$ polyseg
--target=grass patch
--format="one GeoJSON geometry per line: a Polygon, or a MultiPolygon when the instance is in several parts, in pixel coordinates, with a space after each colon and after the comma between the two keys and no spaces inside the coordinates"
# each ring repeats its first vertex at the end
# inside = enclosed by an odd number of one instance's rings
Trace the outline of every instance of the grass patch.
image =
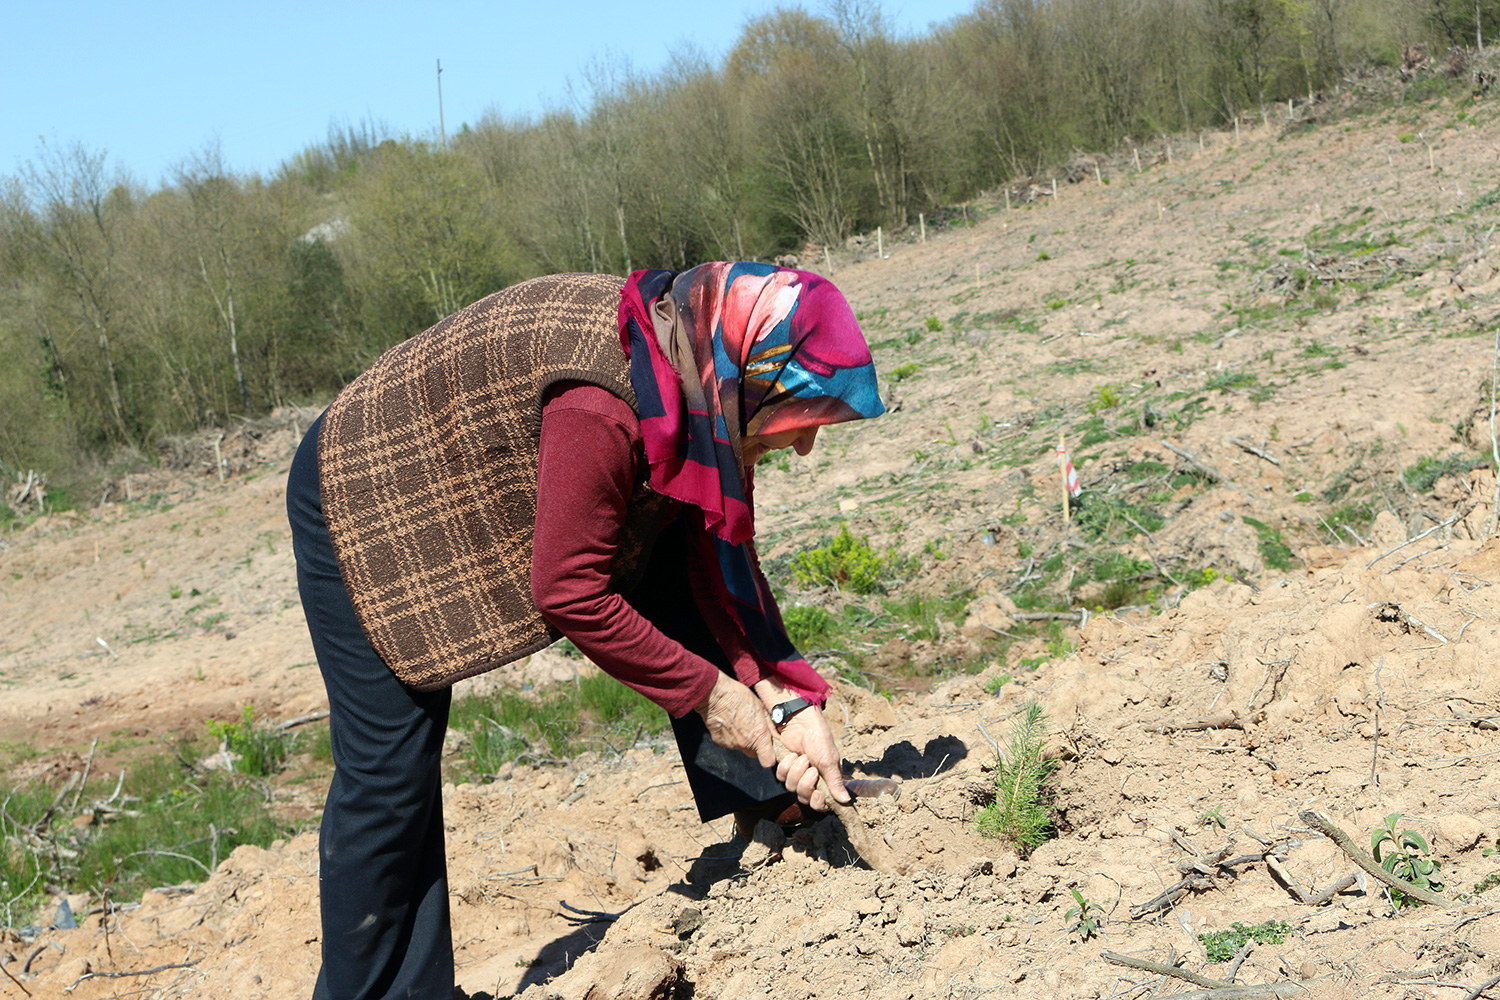
{"type": "Polygon", "coordinates": [[[454,702],[450,714],[449,728],[465,734],[469,740],[464,752],[470,777],[482,779],[497,772],[505,764],[523,758],[538,762],[558,762],[587,751],[618,752],[633,746],[645,736],[654,736],[670,728],[668,718],[663,710],[632,689],[603,673],[594,673],[539,695],[504,690],[488,695],[474,695],[454,702]]]}
{"type": "Polygon", "coordinates": [[[0,814],[0,835],[7,847],[0,855],[0,917],[8,927],[43,918],[42,909],[56,891],[108,893],[115,902],[135,901],[145,889],[205,880],[215,865],[241,844],[265,845],[296,832],[296,826],[274,815],[264,783],[227,770],[207,770],[184,762],[195,760],[203,749],[188,740],[175,746],[178,755],[158,754],[130,766],[123,774],[99,775],[77,796],[78,808],[72,808],[76,791],[35,781],[11,791],[0,814]],[[73,825],[76,816],[90,817],[90,825],[73,825]]]}
{"type": "Polygon", "coordinates": [[[1259,550],[1267,566],[1282,572],[1289,572],[1297,566],[1297,561],[1291,549],[1285,543],[1281,532],[1252,517],[1242,515],[1242,520],[1256,531],[1259,538],[1259,550]]]}
{"type": "Polygon", "coordinates": [[[1403,472],[1402,479],[1414,492],[1425,493],[1431,490],[1438,480],[1449,475],[1462,476],[1483,463],[1483,459],[1461,454],[1455,454],[1442,458],[1431,456],[1423,456],[1403,472]]]}
{"type": "Polygon", "coordinates": [[[1165,524],[1165,519],[1146,507],[1134,505],[1117,495],[1105,494],[1086,494],[1073,519],[1088,540],[1096,542],[1107,538],[1128,537],[1136,531],[1137,527],[1153,533],[1165,524]]]}

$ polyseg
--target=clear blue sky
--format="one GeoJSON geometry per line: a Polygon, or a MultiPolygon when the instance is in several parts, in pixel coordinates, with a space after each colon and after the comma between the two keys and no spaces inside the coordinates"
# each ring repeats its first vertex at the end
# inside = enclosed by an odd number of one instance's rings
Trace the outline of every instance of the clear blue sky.
{"type": "MultiPolygon", "coordinates": [[[[568,103],[568,81],[579,81],[592,58],[627,58],[635,71],[649,75],[667,65],[672,53],[691,46],[716,63],[729,50],[746,21],[773,6],[746,0],[642,4],[585,0],[370,2],[355,5],[265,0],[252,4],[105,0],[34,0],[7,5],[0,63],[0,174],[15,174],[44,141],[66,148],[79,141],[152,188],[169,178],[173,166],[217,139],[231,170],[268,172],[307,145],[325,138],[330,124],[375,121],[394,134],[437,135],[438,115],[435,60],[441,58],[444,115],[449,133],[491,110],[517,117],[568,103]]],[[[898,33],[917,33],[972,9],[975,0],[882,0],[882,11],[898,33]]],[[[821,0],[811,0],[806,9],[822,13],[821,0]]]]}

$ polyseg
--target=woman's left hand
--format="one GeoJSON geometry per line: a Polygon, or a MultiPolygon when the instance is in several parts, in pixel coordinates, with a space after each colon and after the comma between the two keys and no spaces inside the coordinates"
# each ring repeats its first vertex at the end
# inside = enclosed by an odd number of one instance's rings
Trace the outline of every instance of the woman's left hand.
{"type": "Polygon", "coordinates": [[[845,805],[853,799],[845,788],[841,768],[842,759],[840,750],[820,709],[814,705],[795,714],[780,733],[780,740],[792,753],[779,763],[776,770],[777,778],[791,792],[797,795],[799,802],[818,811],[827,811],[831,806],[819,784],[820,776],[834,800],[845,805]]]}

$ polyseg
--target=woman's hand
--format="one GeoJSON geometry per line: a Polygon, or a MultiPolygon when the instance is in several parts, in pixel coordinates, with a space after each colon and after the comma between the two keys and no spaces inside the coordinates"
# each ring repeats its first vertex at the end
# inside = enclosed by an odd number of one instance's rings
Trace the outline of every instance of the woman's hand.
{"type": "Polygon", "coordinates": [[[713,741],[722,747],[741,751],[757,759],[762,767],[770,768],[776,764],[772,738],[772,727],[768,713],[761,700],[750,688],[721,671],[716,671],[717,677],[711,691],[695,709],[703,718],[713,741]]]}
{"type": "Polygon", "coordinates": [[[819,812],[832,808],[818,784],[820,775],[834,799],[843,805],[853,800],[845,788],[841,770],[841,753],[821,710],[814,705],[797,713],[780,732],[781,741],[791,753],[777,767],[777,778],[784,783],[786,788],[797,795],[799,802],[819,812]]]}

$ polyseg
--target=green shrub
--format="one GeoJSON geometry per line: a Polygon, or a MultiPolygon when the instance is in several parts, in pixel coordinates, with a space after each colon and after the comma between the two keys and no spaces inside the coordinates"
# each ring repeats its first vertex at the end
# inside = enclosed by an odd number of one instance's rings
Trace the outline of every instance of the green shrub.
{"type": "Polygon", "coordinates": [[[807,606],[794,606],[783,610],[782,614],[783,622],[788,636],[799,649],[808,649],[827,644],[837,629],[837,619],[825,609],[807,606]]]}
{"type": "Polygon", "coordinates": [[[876,554],[865,536],[854,537],[845,523],[829,545],[804,551],[793,557],[791,566],[795,579],[803,586],[826,585],[860,594],[869,594],[882,591],[881,577],[888,567],[891,559],[876,554]]]}

